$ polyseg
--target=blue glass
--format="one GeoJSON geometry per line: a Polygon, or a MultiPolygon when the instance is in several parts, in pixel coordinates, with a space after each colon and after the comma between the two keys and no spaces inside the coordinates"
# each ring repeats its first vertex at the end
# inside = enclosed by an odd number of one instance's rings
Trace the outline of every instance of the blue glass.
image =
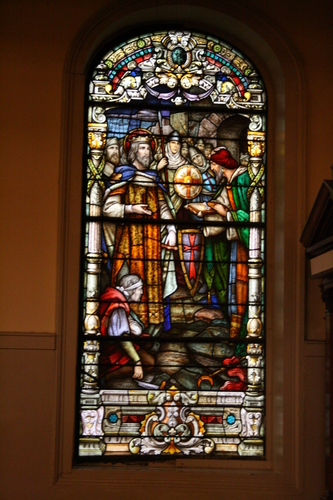
{"type": "Polygon", "coordinates": [[[118,421],[118,417],[116,413],[111,413],[108,417],[108,418],[110,422],[111,423],[113,424],[117,422],[118,421]]]}
{"type": "Polygon", "coordinates": [[[234,414],[229,414],[227,418],[227,423],[230,425],[234,424],[236,420],[236,418],[234,414]]]}

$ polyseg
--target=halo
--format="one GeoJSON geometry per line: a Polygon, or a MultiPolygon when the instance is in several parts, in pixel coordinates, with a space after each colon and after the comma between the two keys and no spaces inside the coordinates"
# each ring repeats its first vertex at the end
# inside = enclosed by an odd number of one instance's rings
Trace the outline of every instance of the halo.
{"type": "Polygon", "coordinates": [[[142,139],[142,142],[147,142],[151,145],[152,151],[154,154],[157,148],[157,141],[154,135],[149,130],[141,128],[136,128],[131,131],[125,136],[124,141],[124,150],[126,154],[128,154],[131,144],[135,138],[139,138],[135,140],[137,142],[141,135],[142,139]]]}

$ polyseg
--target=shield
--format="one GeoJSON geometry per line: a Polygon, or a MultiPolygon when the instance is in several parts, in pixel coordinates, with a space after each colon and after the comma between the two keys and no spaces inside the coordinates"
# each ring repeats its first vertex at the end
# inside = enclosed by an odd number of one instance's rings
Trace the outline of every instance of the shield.
{"type": "Polygon", "coordinates": [[[196,294],[197,289],[202,268],[204,249],[204,238],[202,232],[198,229],[178,229],[178,237],[179,253],[181,261],[181,266],[184,276],[186,284],[192,297],[196,294]]]}
{"type": "Polygon", "coordinates": [[[202,177],[200,172],[198,168],[192,165],[183,165],[176,170],[174,178],[174,188],[177,193],[181,198],[189,200],[194,198],[199,195],[202,189],[202,177]]]}

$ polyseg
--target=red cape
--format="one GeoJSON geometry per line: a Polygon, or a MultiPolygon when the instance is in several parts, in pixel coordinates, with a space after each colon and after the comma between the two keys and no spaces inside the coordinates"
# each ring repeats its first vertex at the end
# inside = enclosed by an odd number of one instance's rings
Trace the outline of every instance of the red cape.
{"type": "Polygon", "coordinates": [[[130,311],[130,308],[126,299],[122,293],[116,289],[109,286],[101,297],[100,313],[101,321],[101,333],[103,336],[107,336],[107,331],[109,319],[112,313],[116,309],[123,308],[128,316],[130,311]]]}
{"type": "MultiPolygon", "coordinates": [[[[128,317],[130,310],[130,308],[126,299],[122,293],[116,289],[109,286],[101,297],[100,313],[101,321],[101,332],[102,336],[108,336],[107,331],[109,319],[113,311],[120,308],[124,309],[128,317]]],[[[118,342],[115,343],[101,342],[101,353],[99,363],[99,377],[105,376],[108,372],[116,370],[122,366],[127,364],[130,360],[129,356],[125,353],[118,342]]],[[[133,345],[138,350],[139,346],[133,345]]]]}

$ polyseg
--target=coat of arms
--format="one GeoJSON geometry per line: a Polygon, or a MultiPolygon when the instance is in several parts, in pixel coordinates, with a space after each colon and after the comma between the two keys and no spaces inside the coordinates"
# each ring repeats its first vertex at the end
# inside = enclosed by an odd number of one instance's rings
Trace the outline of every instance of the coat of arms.
{"type": "Polygon", "coordinates": [[[184,274],[186,284],[192,297],[195,295],[199,284],[199,280],[202,268],[202,264],[204,251],[204,244],[202,232],[198,229],[180,229],[178,232],[178,238],[179,252],[182,270],[184,274]]]}

